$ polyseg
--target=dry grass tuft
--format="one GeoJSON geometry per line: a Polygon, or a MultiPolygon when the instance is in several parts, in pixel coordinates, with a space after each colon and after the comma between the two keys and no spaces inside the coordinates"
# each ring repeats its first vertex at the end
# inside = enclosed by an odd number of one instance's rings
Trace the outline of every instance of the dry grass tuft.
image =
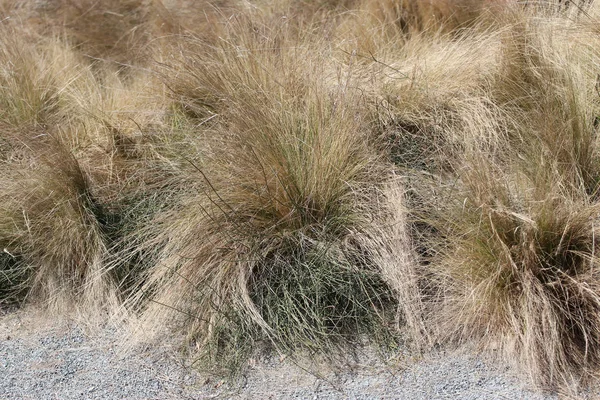
{"type": "Polygon", "coordinates": [[[356,7],[362,12],[361,19],[369,20],[375,29],[394,35],[399,34],[405,37],[425,33],[436,35],[442,33],[458,34],[462,31],[480,25],[485,22],[490,23],[494,20],[493,14],[501,13],[512,6],[511,1],[502,0],[498,1],[476,0],[404,0],[400,1],[386,0],[364,0],[356,7]]]}
{"type": "Polygon", "coordinates": [[[116,302],[108,281],[103,272],[103,260],[106,250],[100,227],[95,215],[97,208],[91,193],[87,177],[73,153],[73,145],[86,137],[73,137],[72,117],[68,113],[75,108],[68,95],[71,85],[77,85],[81,74],[75,57],[57,43],[50,41],[24,41],[20,33],[9,26],[2,30],[7,38],[0,49],[2,61],[0,100],[3,106],[0,118],[2,147],[1,198],[0,224],[2,233],[0,238],[9,268],[1,283],[5,292],[26,294],[28,298],[49,304],[51,309],[62,310],[69,309],[79,303],[85,307],[116,302]]]}
{"type": "Polygon", "coordinates": [[[149,10],[145,2],[140,0],[104,0],[100,1],[94,0],[77,1],[69,0],[55,0],[44,2],[40,5],[32,7],[31,14],[40,19],[40,33],[45,34],[61,35],[79,51],[90,59],[115,64],[120,68],[141,64],[148,57],[147,48],[150,38],[148,19],[149,10]]]}
{"type": "MultiPolygon", "coordinates": [[[[202,141],[203,149],[182,172],[183,185],[177,196],[179,200],[158,216],[140,239],[151,265],[141,290],[134,295],[133,304],[142,309],[144,331],[166,326],[168,321],[179,320],[200,346],[217,360],[229,359],[235,367],[239,350],[264,338],[281,351],[288,352],[296,348],[318,350],[356,338],[358,334],[381,329],[393,318],[395,300],[384,273],[391,264],[409,268],[409,261],[391,260],[397,249],[377,249],[383,239],[374,236],[374,220],[384,224],[384,209],[393,208],[381,192],[387,173],[370,144],[371,139],[359,107],[361,97],[350,91],[350,73],[327,71],[326,63],[314,61],[316,48],[326,57],[327,48],[319,44],[307,45],[297,39],[295,30],[282,26],[247,24],[242,18],[227,27],[227,36],[213,46],[199,39],[190,39],[179,62],[168,66],[165,75],[177,108],[194,121],[196,126],[187,133],[189,140],[202,141]]],[[[390,239],[389,247],[402,243],[405,237],[397,235],[390,239]]]]}
{"type": "MultiPolygon", "coordinates": [[[[18,168],[13,164],[9,173],[2,174],[3,187],[2,194],[2,240],[8,252],[18,258],[18,264],[26,278],[20,285],[24,285],[31,300],[49,302],[52,309],[65,310],[80,302],[86,306],[96,303],[101,304],[111,296],[108,284],[102,274],[102,260],[106,251],[100,230],[94,214],[94,207],[85,178],[76,160],[59,144],[51,143],[54,139],[50,138],[39,144],[45,148],[44,152],[38,152],[35,159],[29,158],[31,164],[18,168]]],[[[17,285],[16,290],[24,289],[17,285]]]]}
{"type": "MultiPolygon", "coordinates": [[[[563,19],[527,20],[513,23],[499,37],[502,51],[495,78],[484,85],[486,97],[477,101],[494,104],[486,118],[473,119],[468,136],[477,135],[486,146],[460,146],[463,155],[456,157],[450,169],[434,171],[436,178],[425,178],[419,198],[426,201],[429,194],[433,203],[424,210],[423,220],[430,230],[426,234],[428,271],[439,291],[431,304],[442,304],[433,319],[447,340],[481,340],[485,347],[502,348],[509,359],[518,361],[531,380],[545,387],[571,387],[594,376],[598,366],[597,342],[600,335],[596,327],[599,316],[597,289],[596,228],[598,175],[596,129],[593,122],[598,111],[596,101],[590,101],[594,83],[593,73],[589,69],[598,55],[586,46],[577,47],[563,19]]],[[[449,131],[457,128],[446,124],[449,131]]]]}
{"type": "Polygon", "coordinates": [[[300,349],[331,354],[366,337],[384,343],[402,338],[424,351],[434,343],[474,342],[500,349],[542,387],[570,387],[598,376],[600,351],[596,234],[600,172],[598,165],[600,6],[597,2],[450,0],[231,1],[66,1],[24,2],[1,0],[0,43],[0,301],[38,301],[59,312],[75,307],[91,315],[117,307],[145,333],[186,332],[210,363],[235,369],[243,367],[249,354],[264,344],[288,355],[300,349]]]}
{"type": "Polygon", "coordinates": [[[461,176],[465,188],[450,195],[457,203],[453,205],[455,212],[447,211],[443,233],[452,238],[440,262],[434,264],[441,274],[439,283],[444,292],[443,331],[452,338],[483,338],[489,346],[499,346],[508,352],[509,357],[517,357],[533,380],[544,385],[560,382],[572,383],[597,368],[598,358],[596,351],[599,334],[596,322],[600,315],[597,291],[596,236],[595,217],[598,205],[586,201],[585,192],[578,199],[556,187],[548,187],[548,177],[541,173],[534,177],[508,174],[492,168],[485,162],[479,162],[476,170],[465,171],[461,176]]]}

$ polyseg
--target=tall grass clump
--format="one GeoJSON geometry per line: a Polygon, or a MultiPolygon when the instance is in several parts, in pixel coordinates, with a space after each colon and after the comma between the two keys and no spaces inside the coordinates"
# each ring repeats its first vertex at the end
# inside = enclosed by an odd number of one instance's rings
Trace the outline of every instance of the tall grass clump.
{"type": "Polygon", "coordinates": [[[145,2],[138,0],[117,1],[113,0],[87,1],[58,0],[29,5],[26,11],[20,12],[39,21],[37,30],[40,34],[60,36],[76,50],[87,57],[91,62],[104,64],[122,70],[142,64],[148,59],[147,45],[151,39],[151,30],[149,23],[151,9],[150,2],[145,2]]]}
{"type": "Polygon", "coordinates": [[[598,112],[596,36],[581,12],[578,20],[554,11],[508,5],[494,17],[454,32],[413,30],[408,33],[388,24],[385,30],[365,18],[352,29],[340,25],[345,55],[353,54],[358,63],[369,68],[362,89],[372,93],[373,131],[380,132],[388,145],[383,150],[407,178],[408,223],[420,265],[416,274],[425,312],[429,316],[424,323],[439,339],[462,342],[478,341],[488,348],[501,348],[509,360],[517,360],[522,369],[540,386],[557,388],[593,377],[598,367],[597,339],[598,304],[595,249],[598,181],[596,120],[598,112]]]}
{"type": "Polygon", "coordinates": [[[72,109],[65,95],[69,85],[77,81],[79,67],[66,49],[52,41],[25,41],[25,35],[11,26],[2,26],[4,39],[0,52],[3,67],[0,73],[0,101],[2,105],[0,124],[2,150],[0,226],[1,238],[7,269],[3,268],[3,292],[24,294],[31,300],[47,304],[53,309],[70,309],[76,303],[93,305],[112,299],[110,284],[101,272],[105,248],[100,228],[94,214],[96,210],[86,175],[73,154],[74,133],[69,115],[72,109]]]}
{"type": "MultiPolygon", "coordinates": [[[[537,19],[530,17],[524,25],[521,21],[511,24],[506,36],[501,36],[501,60],[486,98],[497,106],[491,115],[496,121],[494,146],[474,151],[466,146],[463,155],[455,160],[452,175],[438,173],[432,184],[437,186],[438,197],[425,219],[432,223],[439,244],[431,243],[436,255],[428,266],[431,280],[439,287],[440,310],[437,315],[443,337],[461,341],[481,340],[485,347],[498,348],[511,360],[516,360],[533,381],[544,387],[564,389],[593,377],[598,367],[599,316],[598,265],[596,253],[598,163],[596,134],[593,121],[598,112],[597,103],[592,97],[594,85],[593,70],[598,54],[588,46],[572,40],[576,28],[563,19],[537,19]]],[[[488,123],[472,131],[482,130],[480,137],[489,137],[488,123]]]]}
{"type": "Polygon", "coordinates": [[[14,286],[14,290],[24,291],[32,301],[40,301],[60,310],[69,309],[76,303],[101,302],[109,295],[102,273],[102,260],[106,251],[95,215],[86,180],[76,160],[61,147],[47,142],[41,145],[51,149],[36,154],[28,160],[32,164],[18,168],[13,164],[9,173],[3,173],[2,209],[3,241],[6,245],[6,253],[17,259],[12,268],[18,268],[18,275],[23,279],[14,286]]]}
{"type": "Polygon", "coordinates": [[[368,340],[391,345],[403,339],[420,351],[436,344],[478,343],[515,362],[541,387],[561,390],[597,378],[600,365],[600,289],[596,254],[600,175],[598,145],[600,118],[600,4],[590,1],[437,0],[223,1],[218,2],[117,0],[24,2],[1,0],[0,49],[0,303],[30,301],[60,312],[74,307],[91,315],[103,315],[114,306],[141,334],[156,338],[181,331],[209,366],[239,371],[254,351],[264,348],[289,355],[304,351],[333,357],[368,340]]]}
{"type": "MultiPolygon", "coordinates": [[[[214,44],[193,38],[187,40],[180,61],[166,67],[167,81],[175,106],[196,122],[187,139],[201,141],[204,148],[191,160],[176,195],[178,200],[157,217],[139,238],[141,250],[153,263],[143,279],[141,288],[131,301],[140,312],[145,331],[174,323],[185,330],[214,361],[229,360],[235,364],[241,352],[264,340],[285,353],[295,349],[321,350],[356,339],[362,333],[386,332],[388,323],[394,319],[396,302],[381,260],[410,269],[410,260],[393,260],[386,251],[377,248],[375,231],[385,212],[403,214],[391,206],[383,189],[390,176],[370,144],[371,138],[360,113],[360,96],[350,91],[346,71],[327,70],[327,47],[320,43],[303,42],[283,25],[248,24],[243,18],[225,26],[226,35],[214,44]]],[[[406,247],[405,237],[398,233],[394,238],[406,247]]]]}
{"type": "MultiPolygon", "coordinates": [[[[513,9],[507,6],[498,10],[496,19],[476,18],[466,27],[453,31],[411,28],[410,35],[394,25],[395,17],[384,23],[374,17],[378,12],[361,10],[347,16],[340,24],[336,33],[339,37],[342,56],[340,62],[354,66],[361,78],[361,89],[367,93],[371,109],[372,132],[382,136],[387,146],[381,150],[401,169],[403,174],[411,176],[424,171],[435,172],[440,168],[449,166],[448,161],[453,159],[466,148],[484,148],[495,141],[497,122],[493,114],[498,106],[487,99],[483,87],[496,76],[500,51],[499,37],[503,31],[501,16],[513,9]],[[475,128],[489,123],[487,137],[474,137],[471,133],[475,128]],[[486,61],[473,63],[473,59],[486,61]]],[[[364,2],[372,7],[386,8],[386,2],[364,2]]],[[[406,5],[395,10],[416,18],[406,5]]],[[[481,9],[491,12],[487,3],[477,2],[481,9]]],[[[415,2],[414,7],[426,7],[420,2],[415,2]]]]}
{"type": "Polygon", "coordinates": [[[541,174],[536,178],[544,181],[535,183],[529,178],[489,171],[489,166],[476,164],[479,170],[466,172],[465,191],[455,194],[462,204],[453,204],[459,212],[449,213],[444,232],[453,240],[445,251],[446,256],[434,267],[440,269],[445,302],[443,330],[452,337],[465,339],[484,338],[487,343],[507,351],[511,357],[516,357],[533,380],[543,385],[551,385],[564,382],[572,383],[596,368],[598,361],[598,302],[595,217],[598,206],[587,201],[584,193],[579,199],[556,188],[545,187],[548,177],[541,174]]]}
{"type": "Polygon", "coordinates": [[[494,25],[495,15],[502,12],[511,5],[510,1],[502,0],[498,1],[480,0],[403,0],[399,1],[389,0],[363,0],[356,3],[356,10],[360,16],[359,26],[366,22],[382,34],[394,36],[401,36],[401,40],[406,39],[412,36],[429,35],[435,36],[441,34],[459,35],[462,31],[494,25]]]}

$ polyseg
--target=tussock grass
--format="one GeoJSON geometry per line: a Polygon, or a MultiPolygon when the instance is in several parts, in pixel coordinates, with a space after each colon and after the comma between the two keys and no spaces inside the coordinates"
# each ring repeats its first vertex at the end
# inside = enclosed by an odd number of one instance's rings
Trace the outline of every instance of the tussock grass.
{"type": "Polygon", "coordinates": [[[372,140],[359,110],[361,99],[347,89],[351,76],[342,80],[320,64],[307,58],[312,48],[301,43],[286,27],[255,25],[250,29],[242,19],[226,27],[228,34],[213,46],[193,37],[179,62],[167,67],[168,85],[178,108],[196,123],[187,140],[203,141],[203,151],[190,161],[181,179],[185,187],[178,195],[179,201],[158,215],[141,237],[141,249],[149,249],[152,262],[143,286],[133,298],[134,305],[141,306],[144,332],[178,319],[201,347],[213,351],[213,358],[229,345],[231,351],[244,345],[238,342],[267,340],[284,353],[299,348],[314,350],[357,338],[359,334],[375,331],[393,319],[395,302],[377,252],[365,237],[382,212],[371,203],[385,200],[381,193],[387,174],[379,157],[368,143],[372,140]]]}
{"type": "Polygon", "coordinates": [[[431,33],[454,32],[471,27],[483,18],[490,17],[490,13],[501,11],[508,1],[454,0],[420,0],[416,1],[404,0],[400,1],[378,0],[363,0],[358,7],[374,19],[381,29],[400,32],[404,35],[416,35],[426,32],[431,33]]]}
{"type": "Polygon", "coordinates": [[[487,343],[501,348],[521,361],[533,380],[546,385],[558,382],[569,382],[594,370],[597,365],[597,355],[594,350],[597,338],[598,299],[595,287],[597,269],[595,257],[596,235],[594,221],[598,206],[587,201],[584,192],[577,199],[557,188],[548,187],[548,177],[544,172],[535,177],[514,176],[492,169],[485,163],[478,163],[478,170],[468,171],[463,175],[465,190],[455,194],[460,204],[455,204],[456,214],[449,214],[444,231],[453,238],[440,264],[434,266],[443,272],[440,285],[444,291],[443,330],[452,337],[467,338],[484,338],[487,343]]]}
{"type": "Polygon", "coordinates": [[[240,371],[255,350],[265,348],[290,355],[303,351],[333,355],[367,339],[384,343],[403,341],[422,351],[437,343],[480,343],[514,361],[541,387],[572,390],[579,382],[592,383],[598,374],[599,352],[596,234],[600,172],[598,160],[600,5],[596,2],[530,2],[467,0],[275,2],[101,1],[0,2],[0,9],[9,18],[1,21],[0,73],[0,301],[38,301],[58,312],[74,307],[90,314],[114,310],[138,331],[158,339],[177,330],[186,333],[207,365],[240,371]]]}
{"type": "Polygon", "coordinates": [[[106,247],[96,213],[100,210],[91,192],[88,177],[76,155],[77,149],[91,137],[81,133],[83,112],[72,96],[85,79],[85,66],[81,72],[77,57],[57,42],[41,39],[28,41],[11,25],[2,28],[7,39],[3,42],[0,98],[3,105],[0,125],[3,145],[0,176],[2,205],[0,214],[1,238],[7,267],[3,288],[8,294],[19,293],[34,301],[38,301],[57,311],[73,308],[73,304],[81,304],[84,309],[117,302],[110,283],[103,272],[106,247]]]}
{"type": "MultiPolygon", "coordinates": [[[[596,238],[597,143],[593,120],[597,112],[595,100],[590,101],[594,79],[588,68],[596,63],[597,54],[586,46],[565,48],[570,32],[563,19],[513,21],[499,37],[501,53],[494,79],[483,86],[488,95],[478,102],[494,102],[485,118],[471,118],[473,129],[468,132],[487,146],[459,146],[459,155],[449,169],[434,171],[434,178],[426,178],[419,200],[434,196],[432,206],[421,210],[426,225],[430,227],[424,242],[434,250],[426,252],[431,281],[440,288],[433,298],[441,307],[433,319],[446,339],[457,340],[481,339],[484,346],[503,349],[508,359],[517,360],[532,380],[545,387],[572,385],[580,379],[592,377],[597,369],[596,341],[597,291],[594,287],[597,271],[595,250],[596,238]]],[[[449,132],[457,128],[446,124],[449,132]]]]}
{"type": "Polygon", "coordinates": [[[10,176],[3,176],[2,211],[3,238],[9,253],[20,256],[19,264],[27,273],[27,279],[21,284],[26,286],[30,298],[50,302],[51,308],[68,309],[76,302],[73,297],[81,294],[83,302],[103,302],[109,294],[102,276],[102,259],[105,249],[99,229],[93,213],[93,204],[89,196],[86,182],[77,162],[63,149],[50,143],[43,143],[52,149],[46,157],[35,159],[35,165],[16,169],[13,165],[10,176]]]}
{"type": "Polygon", "coordinates": [[[121,69],[142,63],[149,56],[146,52],[151,28],[149,22],[149,3],[137,0],[116,1],[112,0],[88,1],[54,0],[52,1],[13,5],[9,14],[13,17],[27,20],[29,25],[39,35],[60,37],[88,59],[92,63],[104,62],[107,66],[121,69]]]}

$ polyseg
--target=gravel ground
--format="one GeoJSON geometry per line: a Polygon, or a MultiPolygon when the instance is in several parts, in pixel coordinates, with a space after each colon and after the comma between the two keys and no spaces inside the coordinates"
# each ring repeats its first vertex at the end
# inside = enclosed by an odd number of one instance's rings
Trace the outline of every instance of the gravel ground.
{"type": "Polygon", "coordinates": [[[275,399],[523,399],[542,400],[558,398],[528,391],[509,369],[464,352],[430,354],[418,361],[406,362],[404,368],[386,366],[369,356],[350,370],[336,373],[331,372],[314,375],[288,361],[276,359],[262,360],[252,367],[238,385],[229,385],[220,380],[204,376],[185,365],[172,348],[151,348],[122,354],[114,329],[105,329],[93,335],[86,335],[81,326],[73,322],[45,321],[33,312],[21,310],[1,313],[0,322],[0,399],[275,399]]]}

